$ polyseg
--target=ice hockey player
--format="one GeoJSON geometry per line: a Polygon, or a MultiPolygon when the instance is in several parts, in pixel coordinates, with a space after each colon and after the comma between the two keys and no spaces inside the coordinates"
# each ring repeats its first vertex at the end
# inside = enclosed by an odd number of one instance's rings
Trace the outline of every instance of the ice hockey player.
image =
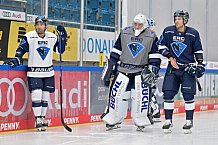
{"type": "MultiPolygon", "coordinates": [[[[155,89],[156,91],[156,86],[152,87],[152,96],[150,104],[152,116],[153,116],[153,121],[155,122],[159,122],[161,121],[160,117],[161,117],[159,106],[155,95],[154,94],[155,89]]],[[[150,18],[147,18],[147,20],[150,31],[154,31],[155,27],[156,27],[156,23],[154,19],[150,18]]]]}
{"type": "Polygon", "coordinates": [[[158,39],[157,38],[155,32],[151,32],[148,28],[147,18],[142,14],[138,14],[134,17],[133,26],[127,27],[122,30],[110,54],[110,58],[106,64],[102,76],[102,80],[109,80],[117,64],[117,71],[115,74],[109,89],[110,90],[109,97],[109,101],[106,112],[101,116],[102,120],[106,123],[107,130],[113,129],[119,127],[119,125],[124,119],[126,117],[128,105],[128,100],[131,96],[131,115],[134,123],[137,127],[137,131],[143,131],[146,125],[150,125],[153,123],[149,108],[149,103],[151,99],[151,89],[156,83],[161,62],[156,43],[158,39]]]}
{"type": "Polygon", "coordinates": [[[31,94],[32,103],[32,107],[36,122],[36,127],[38,131],[45,131],[48,125],[47,121],[45,119],[47,109],[48,105],[48,100],[50,96],[50,93],[53,93],[55,89],[53,64],[52,60],[53,56],[53,50],[57,53],[62,53],[65,51],[65,47],[67,35],[66,31],[64,27],[60,25],[56,28],[58,32],[61,36],[61,40],[59,40],[58,40],[56,35],[50,32],[46,31],[47,27],[47,19],[43,16],[38,16],[35,20],[35,30],[26,33],[16,51],[15,57],[4,63],[12,66],[10,67],[15,67],[21,64],[22,56],[28,51],[28,67],[27,72],[28,84],[29,90],[31,94]],[[59,42],[61,41],[61,46],[59,48],[59,42]]]}
{"type": "Polygon", "coordinates": [[[164,93],[164,102],[165,122],[162,128],[165,133],[171,133],[172,129],[172,119],[174,107],[174,97],[177,93],[181,84],[181,90],[185,103],[186,121],[183,127],[184,133],[191,133],[191,129],[193,126],[193,118],[195,106],[195,102],[194,97],[196,93],[196,79],[201,77],[204,73],[205,69],[205,65],[203,63],[203,53],[202,46],[199,34],[197,30],[186,25],[189,19],[189,13],[183,10],[179,10],[174,13],[174,21],[175,25],[166,27],[163,32],[161,37],[158,42],[159,48],[160,53],[169,59],[169,62],[166,73],[164,78],[163,87],[162,89],[164,93]]]}

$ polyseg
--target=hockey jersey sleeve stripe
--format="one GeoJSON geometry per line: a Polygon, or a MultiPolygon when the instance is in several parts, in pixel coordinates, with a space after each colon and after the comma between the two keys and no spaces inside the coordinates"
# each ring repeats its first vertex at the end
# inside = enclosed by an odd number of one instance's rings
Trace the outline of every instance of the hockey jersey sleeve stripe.
{"type": "Polygon", "coordinates": [[[149,58],[161,58],[161,55],[157,53],[155,54],[149,54],[149,58]]]}
{"type": "Polygon", "coordinates": [[[165,49],[166,49],[168,48],[164,45],[158,45],[158,50],[165,49]]]}
{"type": "Polygon", "coordinates": [[[196,53],[203,53],[203,50],[198,50],[200,51],[193,52],[196,53]]]}
{"type": "Polygon", "coordinates": [[[123,52],[115,48],[114,47],[111,51],[118,54],[119,55],[123,54],[121,53],[123,52]]]}
{"type": "Polygon", "coordinates": [[[190,33],[186,33],[186,35],[191,35],[189,36],[197,37],[195,35],[190,33]]]}

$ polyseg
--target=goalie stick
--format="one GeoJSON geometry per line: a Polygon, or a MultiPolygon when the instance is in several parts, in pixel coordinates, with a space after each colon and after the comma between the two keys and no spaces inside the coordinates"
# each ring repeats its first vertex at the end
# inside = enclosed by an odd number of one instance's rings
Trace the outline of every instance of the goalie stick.
{"type": "MultiPolygon", "coordinates": [[[[60,104],[61,118],[61,122],[64,127],[67,131],[72,132],[72,129],[64,122],[63,111],[63,105],[62,107],[63,99],[63,93],[62,89],[63,91],[62,84],[62,55],[63,54],[59,53],[59,65],[60,71],[59,69],[60,83],[59,81],[60,85],[59,87],[60,91],[60,104]]],[[[59,50],[61,47],[61,34],[57,31],[59,30],[55,30],[58,32],[59,46],[59,50]]]]}

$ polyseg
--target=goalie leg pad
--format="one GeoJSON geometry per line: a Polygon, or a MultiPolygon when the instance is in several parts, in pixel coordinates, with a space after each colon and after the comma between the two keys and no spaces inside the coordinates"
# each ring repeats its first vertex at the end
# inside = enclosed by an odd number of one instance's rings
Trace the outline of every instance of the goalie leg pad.
{"type": "Polygon", "coordinates": [[[136,76],[135,77],[135,89],[132,94],[132,110],[131,114],[134,122],[136,126],[144,126],[152,124],[152,122],[149,113],[149,105],[151,93],[151,88],[144,83],[142,82],[141,77],[142,76],[138,75],[136,76]]]}
{"type": "Polygon", "coordinates": [[[151,102],[150,103],[152,110],[152,114],[153,116],[158,113],[159,113],[160,110],[159,109],[158,103],[157,102],[156,97],[153,93],[152,95],[151,102]]]}
{"type": "Polygon", "coordinates": [[[121,73],[118,73],[118,75],[113,85],[110,93],[109,104],[107,113],[106,113],[102,116],[102,120],[107,124],[112,125],[119,123],[123,120],[124,115],[123,115],[125,111],[124,109],[126,109],[126,100],[124,103],[123,99],[125,100],[124,96],[125,96],[124,94],[126,90],[127,84],[128,86],[129,79],[128,77],[121,73]]]}

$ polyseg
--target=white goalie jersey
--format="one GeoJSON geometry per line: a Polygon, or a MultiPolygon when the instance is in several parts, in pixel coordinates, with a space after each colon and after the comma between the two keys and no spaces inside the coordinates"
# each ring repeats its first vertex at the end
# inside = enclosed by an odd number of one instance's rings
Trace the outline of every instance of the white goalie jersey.
{"type": "Polygon", "coordinates": [[[39,37],[36,31],[35,30],[29,32],[25,35],[27,39],[27,43],[29,44],[28,63],[28,67],[27,76],[30,77],[47,77],[54,76],[53,61],[52,63],[53,54],[53,50],[55,45],[57,41],[57,36],[54,34],[50,32],[45,31],[45,37],[43,38],[39,37]]]}

